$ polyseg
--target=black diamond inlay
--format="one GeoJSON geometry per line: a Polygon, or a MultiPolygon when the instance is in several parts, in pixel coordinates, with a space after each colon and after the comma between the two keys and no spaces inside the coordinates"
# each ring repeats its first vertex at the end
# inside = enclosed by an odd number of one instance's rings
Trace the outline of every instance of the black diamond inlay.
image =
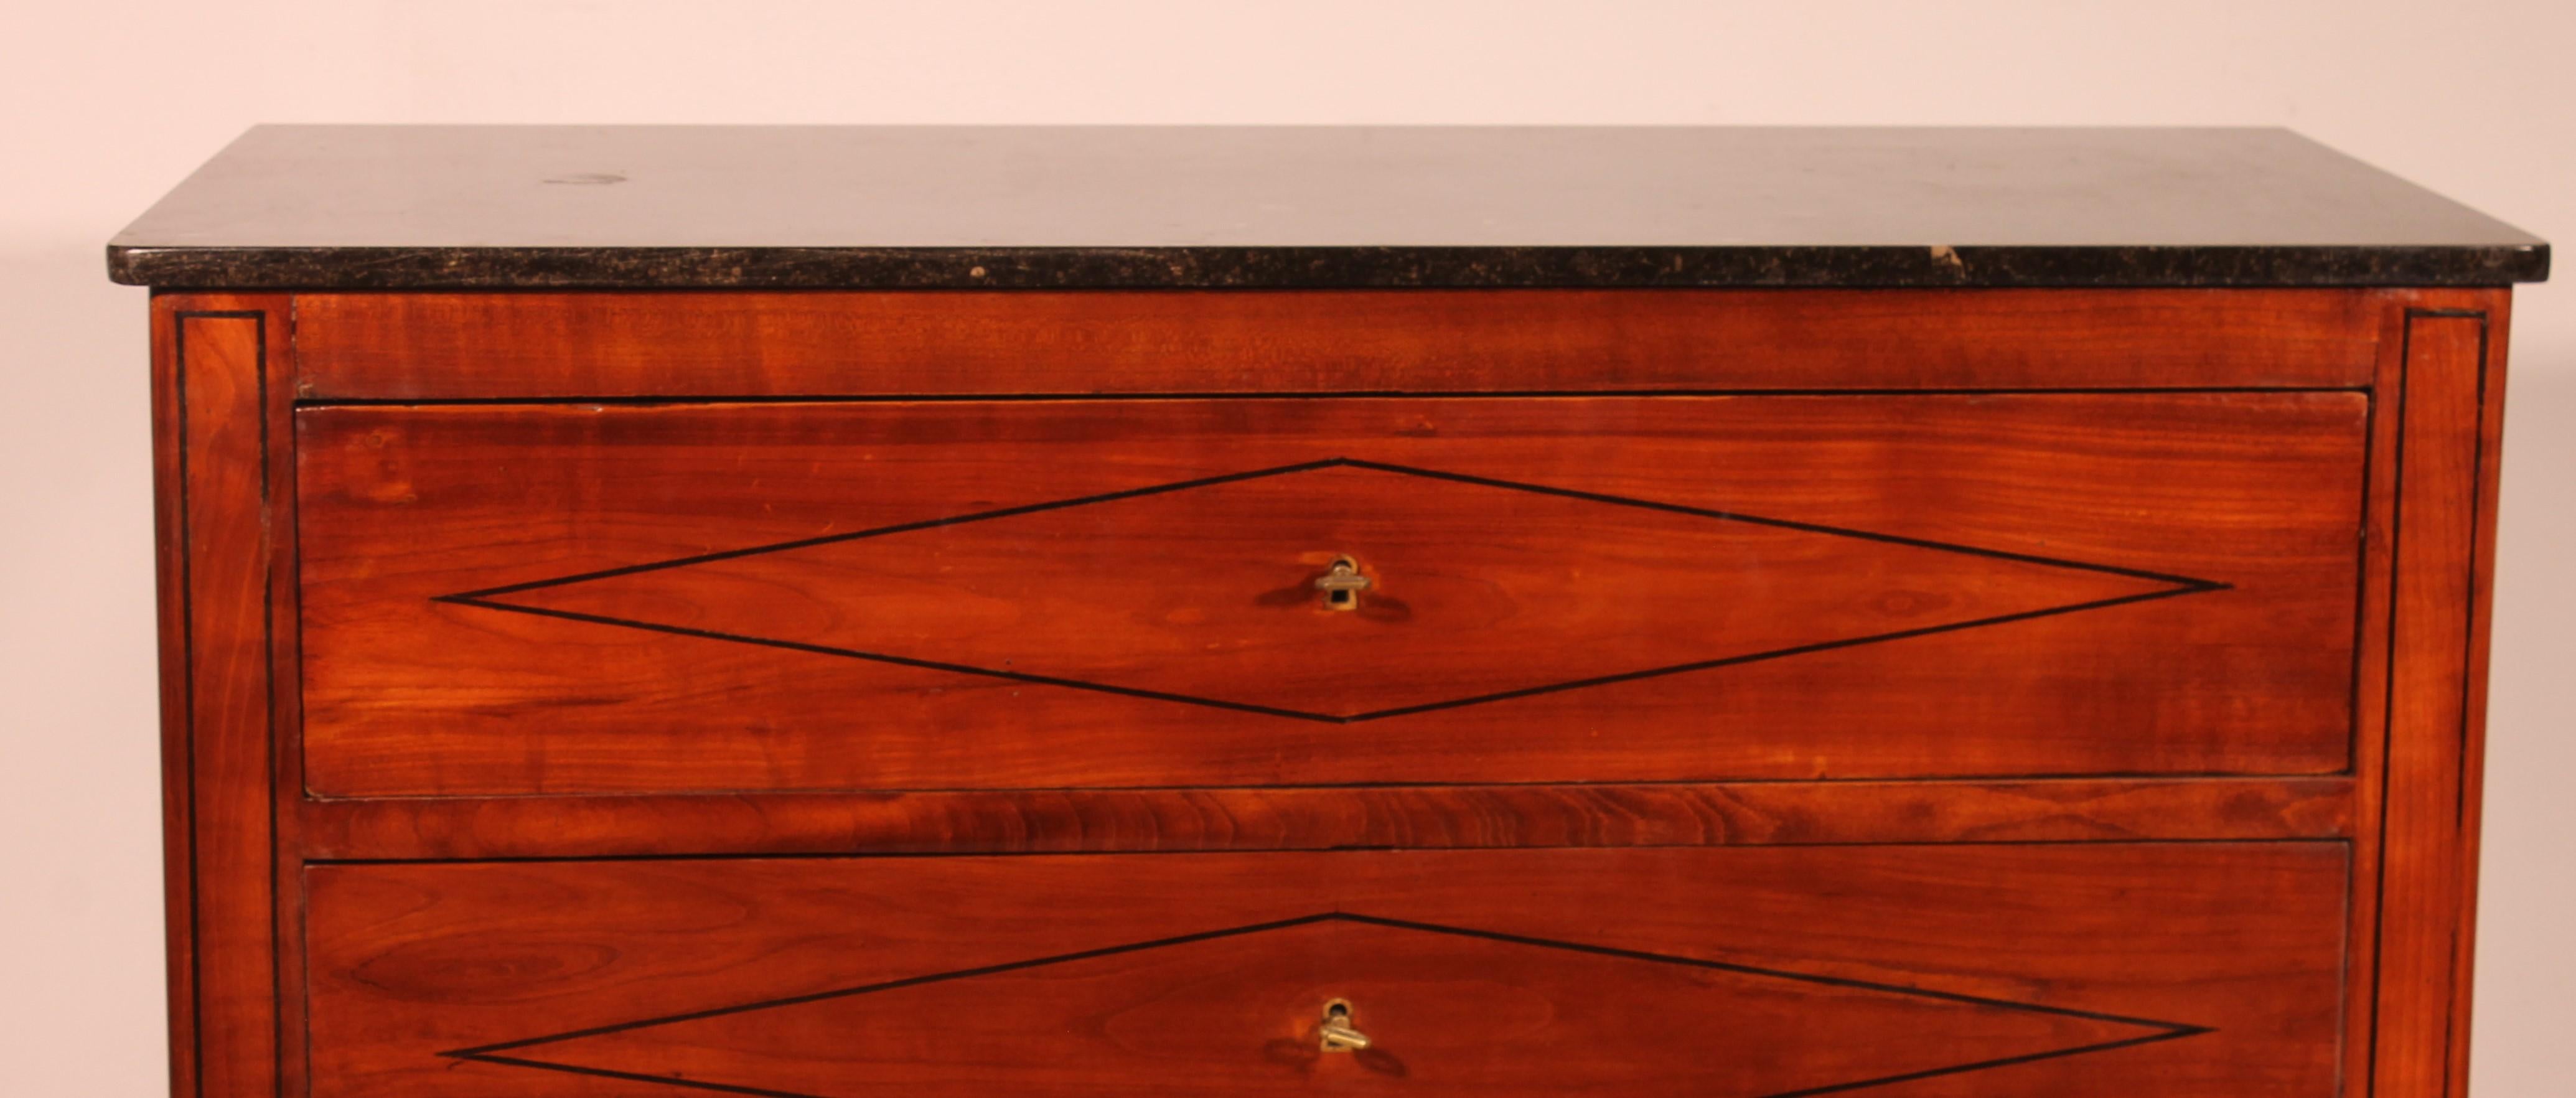
{"type": "Polygon", "coordinates": [[[1349,458],[1331,459],[665,560],[441,596],[453,604],[1066,688],[1333,723],[1367,721],[2223,590],[2224,583],[2150,571],[1349,458]],[[1360,613],[1318,613],[1310,583],[1339,554],[1355,558],[1373,579],[1360,613]],[[1455,561],[1460,545],[1478,549],[1473,565],[1455,561]]]}
{"type": "Polygon", "coordinates": [[[453,1059],[771,1098],[839,1098],[897,1092],[918,1084],[975,1082],[1005,1093],[1050,1093],[1049,1081],[1082,1076],[1095,1057],[1104,1078],[1209,1085],[1298,1090],[1319,1057],[1295,1016],[1320,1004],[1318,989],[1346,995],[1379,1045],[1359,1069],[1404,1074],[1443,1094],[1492,1088],[1534,1092],[1617,1093],[1643,1085],[1722,1098],[1806,1098],[2169,1041],[2211,1032],[2207,1027],[1696,958],[1349,913],[1334,912],[602,1026],[446,1052],[453,1059]],[[1617,1055],[1561,1057],[1557,1040],[1597,1053],[1606,1041],[1617,1055]],[[1034,1015],[1011,1005],[1033,999],[1044,1007],[1034,1015]]]}

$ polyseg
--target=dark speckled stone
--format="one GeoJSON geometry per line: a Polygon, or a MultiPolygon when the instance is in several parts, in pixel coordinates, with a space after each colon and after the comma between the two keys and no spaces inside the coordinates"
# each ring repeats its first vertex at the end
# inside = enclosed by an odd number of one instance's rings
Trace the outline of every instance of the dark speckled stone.
{"type": "Polygon", "coordinates": [[[120,282],[182,288],[1100,288],[2494,285],[2546,277],[2548,245],[2516,229],[2284,131],[2150,129],[643,127],[262,127],[247,133],[109,245],[110,274],[120,282]]]}

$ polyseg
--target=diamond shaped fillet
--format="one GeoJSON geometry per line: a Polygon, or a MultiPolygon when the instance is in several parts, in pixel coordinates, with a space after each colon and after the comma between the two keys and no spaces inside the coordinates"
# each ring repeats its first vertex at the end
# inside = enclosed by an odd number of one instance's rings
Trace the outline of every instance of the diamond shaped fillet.
{"type": "Polygon", "coordinates": [[[1349,459],[1330,460],[698,556],[447,596],[443,602],[1325,722],[1361,721],[2131,603],[2222,587],[2191,578],[1349,459]],[[1324,610],[1312,583],[1339,555],[1354,559],[1371,582],[1355,613],[1324,610]]]}
{"type": "Polygon", "coordinates": [[[959,1090],[1034,1096],[1134,1093],[1292,1095],[1376,1081],[1420,1095],[1686,1095],[1692,1098],[1794,1098],[1988,1070],[2199,1035],[2205,1028],[1711,961],[1344,913],[1332,913],[612,1025],[446,1053],[462,1060],[729,1093],[814,1098],[959,1090]],[[1322,1053],[1316,1036],[1322,1005],[1339,998],[1374,1044],[1358,1056],[1322,1053]]]}

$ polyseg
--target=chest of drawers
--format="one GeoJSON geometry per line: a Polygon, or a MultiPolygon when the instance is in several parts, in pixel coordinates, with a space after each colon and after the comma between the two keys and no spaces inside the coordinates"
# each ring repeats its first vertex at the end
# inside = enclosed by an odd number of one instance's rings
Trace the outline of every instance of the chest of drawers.
{"type": "Polygon", "coordinates": [[[1183,130],[260,128],[111,245],[116,277],[153,286],[175,1091],[192,1096],[1538,1095],[2437,1096],[2463,1093],[2486,609],[2509,285],[2546,272],[2539,241],[2290,136],[2267,131],[1183,130]]]}

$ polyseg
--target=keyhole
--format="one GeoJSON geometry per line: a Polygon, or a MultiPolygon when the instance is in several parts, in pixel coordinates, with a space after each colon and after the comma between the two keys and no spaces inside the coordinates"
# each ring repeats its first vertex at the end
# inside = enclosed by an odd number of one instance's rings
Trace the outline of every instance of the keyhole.
{"type": "Polygon", "coordinates": [[[1372,580],[1360,572],[1356,560],[1346,555],[1335,558],[1326,575],[1315,580],[1315,586],[1324,593],[1324,605],[1328,610],[1348,611],[1357,609],[1359,593],[1372,585],[1372,580]]]}

